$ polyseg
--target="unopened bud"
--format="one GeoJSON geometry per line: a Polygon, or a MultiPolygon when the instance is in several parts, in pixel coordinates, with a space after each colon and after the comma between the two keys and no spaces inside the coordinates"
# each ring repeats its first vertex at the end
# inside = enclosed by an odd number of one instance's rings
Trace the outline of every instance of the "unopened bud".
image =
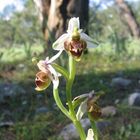
{"type": "Polygon", "coordinates": [[[35,57],[32,58],[32,62],[35,66],[38,62],[38,59],[35,57]]]}

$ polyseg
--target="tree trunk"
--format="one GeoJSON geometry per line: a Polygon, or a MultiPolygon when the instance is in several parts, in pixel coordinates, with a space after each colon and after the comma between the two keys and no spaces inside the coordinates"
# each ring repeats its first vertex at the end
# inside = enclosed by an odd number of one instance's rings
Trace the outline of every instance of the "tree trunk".
{"type": "Polygon", "coordinates": [[[128,25],[132,34],[135,38],[140,38],[140,29],[135,17],[133,12],[131,8],[123,1],[125,0],[116,0],[116,2],[119,7],[121,11],[121,13],[120,13],[124,18],[124,19],[128,25]]]}
{"type": "Polygon", "coordinates": [[[50,40],[54,41],[56,39],[62,34],[65,32],[66,32],[67,27],[67,23],[68,19],[75,16],[80,18],[81,28],[85,29],[85,31],[87,31],[88,15],[88,10],[89,0],[34,0],[34,4],[35,3],[39,13],[40,20],[42,24],[42,29],[44,36],[46,40],[50,45],[50,40]]]}

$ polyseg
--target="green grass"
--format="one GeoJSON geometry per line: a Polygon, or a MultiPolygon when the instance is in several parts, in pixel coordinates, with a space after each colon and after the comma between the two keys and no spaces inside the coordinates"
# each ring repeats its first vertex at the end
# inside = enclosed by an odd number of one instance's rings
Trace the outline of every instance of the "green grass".
{"type": "Polygon", "coordinates": [[[35,45],[24,45],[8,48],[1,48],[0,51],[1,56],[0,61],[4,63],[11,63],[11,62],[13,63],[17,61],[21,61],[26,59],[29,58],[31,59],[34,55],[37,56],[41,53],[42,53],[44,49],[43,48],[41,45],[33,44],[35,45]]]}

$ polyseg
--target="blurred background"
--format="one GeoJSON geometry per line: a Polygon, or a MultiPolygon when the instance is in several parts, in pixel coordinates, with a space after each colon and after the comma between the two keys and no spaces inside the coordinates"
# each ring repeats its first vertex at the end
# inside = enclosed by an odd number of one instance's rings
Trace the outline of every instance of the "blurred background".
{"type": "MultiPolygon", "coordinates": [[[[100,140],[140,140],[140,0],[9,0],[0,0],[0,140],[74,140],[78,139],[74,129],[70,126],[71,122],[60,112],[55,103],[52,94],[52,86],[42,92],[35,91],[35,82],[34,84],[35,75],[38,70],[37,66],[32,63],[32,58],[44,59],[48,56],[53,56],[56,52],[52,49],[51,44],[62,34],[67,31],[67,24],[70,18],[75,16],[80,18],[81,28],[95,40],[99,44],[97,48],[93,48],[87,49],[77,67],[77,72],[75,81],[73,87],[73,98],[81,94],[88,93],[92,91],[102,92],[106,93],[99,100],[99,104],[102,109],[102,117],[96,122],[99,129],[100,140]]],[[[65,95],[65,80],[60,77],[60,95],[63,101],[66,102],[65,95]]],[[[66,67],[67,61],[67,55],[63,54],[58,61],[59,64],[66,67]]],[[[89,129],[90,125],[85,114],[83,121],[84,125],[89,129]]]]}

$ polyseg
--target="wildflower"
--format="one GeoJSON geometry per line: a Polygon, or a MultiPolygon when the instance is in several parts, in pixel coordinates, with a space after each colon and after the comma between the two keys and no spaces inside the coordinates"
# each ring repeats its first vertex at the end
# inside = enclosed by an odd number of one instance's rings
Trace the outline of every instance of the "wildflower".
{"type": "Polygon", "coordinates": [[[89,36],[82,32],[82,29],[80,29],[80,25],[79,18],[74,18],[76,17],[72,18],[71,18],[69,22],[68,27],[67,33],[65,33],[56,40],[53,44],[53,48],[56,50],[65,50],[69,54],[73,56],[76,61],[79,61],[86,47],[95,47],[95,43],[94,45],[92,38],[89,37],[89,36]]]}
{"type": "Polygon", "coordinates": [[[38,67],[40,71],[36,74],[36,80],[35,78],[36,87],[35,89],[39,91],[46,89],[50,84],[52,80],[54,87],[55,88],[57,88],[59,84],[59,81],[58,74],[52,66],[51,63],[59,57],[62,52],[63,51],[59,51],[57,54],[50,59],[49,58],[48,56],[46,59],[47,60],[40,60],[37,64],[38,67]]]}
{"type": "Polygon", "coordinates": [[[88,129],[87,137],[86,140],[94,140],[93,135],[94,137],[94,133],[92,129],[88,129]]]}
{"type": "Polygon", "coordinates": [[[89,97],[87,101],[87,110],[90,115],[92,118],[92,119],[97,120],[101,115],[101,109],[97,104],[94,98],[95,97],[89,97]]]}
{"type": "Polygon", "coordinates": [[[77,97],[73,100],[73,104],[77,102],[78,104],[78,101],[80,105],[76,115],[78,120],[80,120],[87,111],[88,113],[93,120],[97,120],[101,115],[101,108],[97,105],[97,101],[101,95],[95,95],[95,93],[91,92],[93,93],[85,94],[81,95],[77,97]]]}

